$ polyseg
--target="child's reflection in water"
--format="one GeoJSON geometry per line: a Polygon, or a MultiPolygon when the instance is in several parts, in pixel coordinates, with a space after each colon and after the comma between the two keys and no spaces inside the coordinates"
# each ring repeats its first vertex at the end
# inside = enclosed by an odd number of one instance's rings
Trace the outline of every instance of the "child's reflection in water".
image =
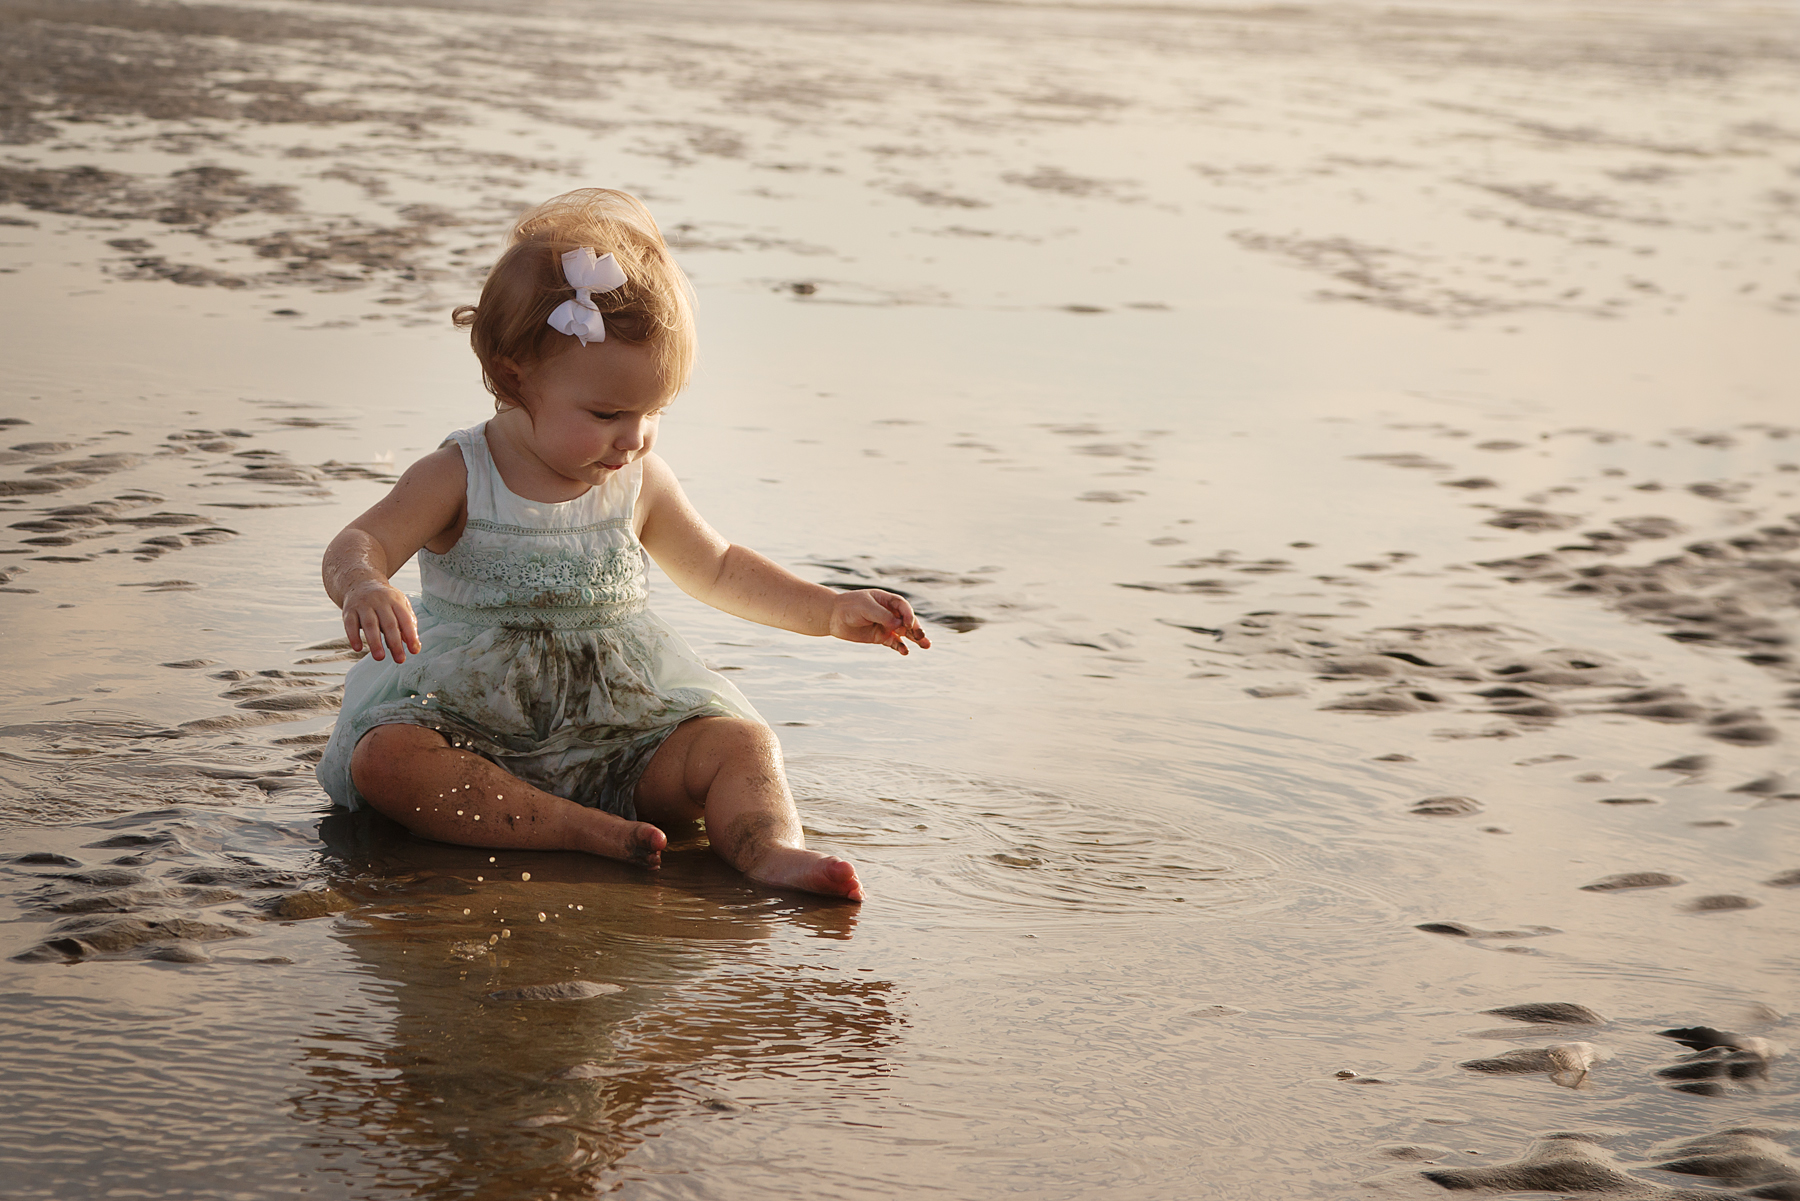
{"type": "Polygon", "coordinates": [[[295,1098],[298,1117],[338,1132],[352,1176],[405,1186],[420,1195],[547,1197],[573,1189],[585,1195],[638,1143],[669,1122],[735,1120],[756,1100],[800,1088],[815,1113],[822,1079],[847,1108],[867,1105],[851,1097],[890,1072],[884,1052],[900,1037],[890,984],[819,966],[823,948],[794,944],[795,937],[848,940],[856,922],[854,909],[767,894],[722,864],[697,837],[673,840],[657,878],[592,855],[494,852],[421,841],[379,815],[337,811],[320,822],[337,889],[359,901],[336,935],[367,968],[386,1012],[379,1023],[325,1013],[303,1061],[317,1087],[295,1098]],[[574,1000],[495,1000],[493,993],[567,981],[620,989],[574,1000]]]}

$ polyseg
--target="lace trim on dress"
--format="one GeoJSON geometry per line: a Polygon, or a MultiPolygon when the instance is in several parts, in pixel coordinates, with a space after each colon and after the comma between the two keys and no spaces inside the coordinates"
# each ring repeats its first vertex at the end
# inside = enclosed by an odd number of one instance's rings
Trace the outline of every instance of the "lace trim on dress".
{"type": "Polygon", "coordinates": [[[521,554],[504,546],[476,546],[470,541],[460,541],[444,554],[436,557],[436,568],[467,581],[492,584],[529,594],[518,599],[534,602],[589,604],[593,596],[573,593],[612,593],[620,599],[642,599],[648,591],[642,554],[635,544],[592,550],[561,548],[521,554]],[[543,594],[553,592],[569,594],[561,601],[549,601],[543,594]]]}
{"type": "Polygon", "coordinates": [[[629,529],[633,519],[628,516],[609,519],[581,526],[558,528],[529,527],[505,524],[478,518],[469,518],[465,524],[465,529],[476,529],[522,536],[555,537],[586,534],[613,529],[629,529]]]}
{"type": "Polygon", "coordinates": [[[497,627],[555,630],[590,629],[621,624],[647,611],[647,600],[639,599],[599,604],[540,607],[524,605],[477,607],[460,605],[425,592],[421,598],[430,613],[441,620],[481,627],[497,627]]]}

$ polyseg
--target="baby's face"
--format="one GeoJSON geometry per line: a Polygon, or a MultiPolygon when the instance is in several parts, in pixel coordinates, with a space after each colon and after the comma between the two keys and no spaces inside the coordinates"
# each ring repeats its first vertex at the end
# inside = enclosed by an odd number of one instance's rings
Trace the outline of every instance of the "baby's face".
{"type": "Polygon", "coordinates": [[[561,477],[591,485],[603,482],[607,476],[651,451],[661,415],[674,396],[650,349],[614,338],[604,342],[572,345],[568,350],[519,371],[519,393],[530,415],[528,439],[530,449],[544,465],[561,477]]]}

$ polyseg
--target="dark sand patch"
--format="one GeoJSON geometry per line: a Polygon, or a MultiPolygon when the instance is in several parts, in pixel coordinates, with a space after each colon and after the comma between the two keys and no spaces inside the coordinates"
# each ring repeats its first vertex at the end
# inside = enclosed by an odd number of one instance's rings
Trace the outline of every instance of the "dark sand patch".
{"type": "MultiPolygon", "coordinates": [[[[1536,1192],[1611,1196],[1631,1201],[1703,1201],[1723,1195],[1714,1190],[1674,1187],[1639,1173],[1649,1170],[1691,1175],[1709,1175],[1734,1184],[1754,1183],[1755,1179],[1788,1182],[1789,1163],[1781,1147],[1764,1137],[1771,1132],[1734,1129],[1677,1144],[1677,1150],[1695,1154],[1659,1162],[1623,1162],[1606,1145],[1617,1140],[1608,1134],[1561,1132],[1546,1134],[1530,1145],[1521,1159],[1493,1166],[1426,1169],[1421,1175],[1447,1190],[1498,1193],[1536,1192]]],[[[1750,1196],[1776,1197],[1783,1194],[1751,1192],[1750,1196]]]]}
{"type": "Polygon", "coordinates": [[[1451,817],[1470,816],[1482,812],[1484,806],[1473,798],[1461,796],[1438,796],[1420,800],[1409,807],[1408,812],[1418,816],[1451,817]]]}
{"type": "MultiPolygon", "coordinates": [[[[39,556],[40,561],[75,563],[94,562],[97,554],[128,554],[141,563],[192,547],[215,545],[241,537],[241,530],[216,524],[200,514],[155,507],[166,504],[168,490],[183,477],[169,474],[171,468],[199,471],[205,480],[236,480],[260,486],[259,491],[278,488],[317,500],[333,496],[329,483],[340,480],[392,482],[392,469],[330,460],[317,466],[297,463],[276,450],[236,448],[256,436],[239,428],[179,430],[135,450],[99,452],[80,458],[51,458],[74,448],[69,443],[24,443],[12,450],[13,462],[31,462],[23,479],[0,480],[0,494],[23,496],[78,491],[115,476],[137,477],[156,486],[127,490],[104,499],[13,511],[23,519],[8,523],[21,549],[91,552],[39,556]],[[133,545],[106,545],[120,539],[137,539],[133,545]]],[[[222,500],[206,502],[206,506],[249,512],[269,506],[269,502],[222,500]]],[[[182,580],[124,584],[159,591],[199,587],[195,582],[182,580]]],[[[23,567],[0,568],[0,582],[10,582],[23,567]]]]}
{"type": "Polygon", "coordinates": [[[1458,1065],[1468,1071],[1494,1075],[1548,1074],[1553,1083],[1563,1087],[1578,1088],[1586,1083],[1590,1072],[1596,1064],[1611,1058],[1611,1052],[1592,1043],[1581,1041],[1554,1044],[1539,1048],[1520,1048],[1498,1056],[1464,1061],[1458,1065]]]}
{"type": "MultiPolygon", "coordinates": [[[[1484,712],[1525,727],[1593,714],[1619,713],[1657,722],[1697,725],[1706,736],[1747,746],[1772,742],[1780,735],[1756,710],[1727,708],[1690,697],[1682,686],[1635,687],[1626,693],[1611,691],[1619,686],[1649,684],[1639,670],[1601,651],[1583,648],[1548,648],[1523,655],[1515,648],[1530,637],[1525,631],[1496,625],[1421,624],[1378,628],[1360,633],[1345,629],[1340,615],[1263,612],[1216,627],[1182,627],[1217,636],[1208,652],[1247,670],[1305,670],[1321,685],[1380,681],[1379,687],[1344,690],[1323,700],[1319,709],[1378,715],[1402,715],[1449,711],[1484,712]]],[[[1188,595],[1229,596],[1235,586],[1216,577],[1175,584],[1133,584],[1126,587],[1188,595]]]]}
{"type": "Polygon", "coordinates": [[[1695,898],[1686,903],[1684,907],[1689,912],[1701,913],[1730,912],[1754,908],[1760,906],[1761,902],[1751,898],[1733,894],[1712,894],[1695,898]]]}
{"type": "MultiPolygon", "coordinates": [[[[1662,1171],[1686,1175],[1709,1177],[1736,1186],[1800,1186],[1800,1165],[1778,1140],[1786,1132],[1738,1127],[1678,1143],[1669,1149],[1674,1158],[1664,1159],[1655,1166],[1662,1171]]],[[[1750,1195],[1765,1197],[1784,1195],[1764,1187],[1750,1195]]]]}
{"type": "Polygon", "coordinates": [[[1484,1013],[1526,1023],[1570,1025],[1605,1025],[1605,1019],[1590,1008],[1573,1002],[1532,1002],[1487,1009],[1484,1013]]]}
{"type": "Polygon", "coordinates": [[[1435,921],[1413,927],[1424,932],[1478,940],[1514,940],[1539,937],[1562,933],[1558,928],[1544,926],[1531,926],[1495,930],[1487,929],[1456,921],[1435,921]]]}
{"type": "Polygon", "coordinates": [[[1653,871],[1637,871],[1611,875],[1581,886],[1583,891],[1603,892],[1624,891],[1678,886],[1687,883],[1681,878],[1669,873],[1653,871]]]}
{"type": "MultiPolygon", "coordinates": [[[[35,169],[0,167],[0,203],[16,204],[39,211],[95,218],[146,218],[167,225],[188,226],[200,233],[223,219],[254,212],[289,213],[296,207],[291,186],[259,185],[247,182],[244,171],[207,166],[180,169],[159,180],[144,179],[88,166],[61,169],[35,169]]],[[[133,250],[137,245],[118,246],[114,248],[133,250]]]]}

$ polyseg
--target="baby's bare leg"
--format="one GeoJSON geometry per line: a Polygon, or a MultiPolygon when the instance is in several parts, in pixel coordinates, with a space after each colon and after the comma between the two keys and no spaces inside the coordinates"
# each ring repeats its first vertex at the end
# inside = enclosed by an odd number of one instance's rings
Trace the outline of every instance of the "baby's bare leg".
{"type": "Polygon", "coordinates": [[[362,737],[352,755],[352,775],[357,789],[374,808],[419,835],[442,842],[481,847],[580,851],[655,868],[667,839],[657,827],[596,810],[536,789],[478,755],[451,747],[443,735],[425,727],[395,724],[378,726],[362,737]]]}
{"type": "Polygon", "coordinates": [[[865,896],[852,863],[806,849],[800,821],[785,780],[779,746],[772,732],[761,724],[736,718],[708,717],[685,721],[662,745],[641,778],[635,798],[640,815],[657,822],[705,820],[710,844],[721,857],[752,879],[761,883],[859,900],[865,896]]]}

